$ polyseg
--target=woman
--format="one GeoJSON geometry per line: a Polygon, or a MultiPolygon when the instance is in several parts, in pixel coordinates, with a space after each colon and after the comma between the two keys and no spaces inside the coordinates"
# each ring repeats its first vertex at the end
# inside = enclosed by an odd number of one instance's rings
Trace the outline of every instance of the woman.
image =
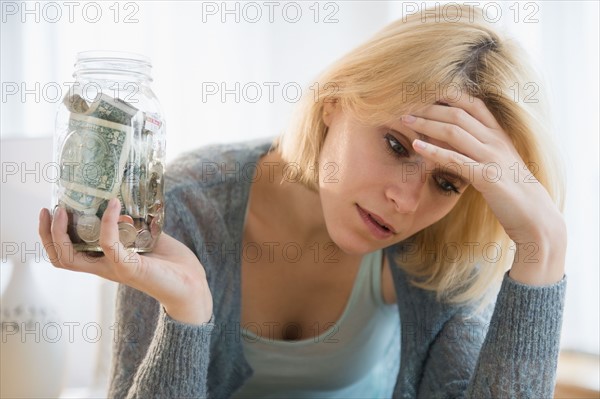
{"type": "Polygon", "coordinates": [[[552,397],[566,283],[564,272],[566,229],[561,213],[561,179],[538,104],[511,97],[513,85],[534,82],[515,44],[502,38],[485,23],[479,10],[460,7],[438,19],[414,15],[392,24],[331,67],[319,80],[319,96],[306,98],[289,130],[278,139],[208,147],[182,156],[168,171],[166,230],[151,255],[128,254],[118,242],[119,201],[113,200],[103,216],[100,241],[106,257],[91,260],[83,254],[60,258],[51,243],[67,253],[66,213],[59,209],[52,219],[47,209],[40,214],[40,235],[56,267],[91,273],[120,282],[111,397],[324,397],[379,396],[393,392],[394,397],[552,397]],[[373,388],[379,382],[371,371],[390,351],[400,357],[389,386],[373,388]]]}

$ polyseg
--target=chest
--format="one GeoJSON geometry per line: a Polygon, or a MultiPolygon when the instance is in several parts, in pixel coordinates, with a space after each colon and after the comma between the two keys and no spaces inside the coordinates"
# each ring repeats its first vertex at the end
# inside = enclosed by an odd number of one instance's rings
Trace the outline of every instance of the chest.
{"type": "MultiPolygon", "coordinates": [[[[281,240],[271,242],[270,249],[265,241],[252,241],[244,239],[241,272],[241,322],[243,327],[266,339],[273,340],[301,340],[315,338],[326,331],[340,319],[351,295],[360,267],[362,257],[344,257],[325,245],[314,244],[314,246],[302,247],[281,240]]],[[[395,303],[395,297],[390,296],[394,289],[390,273],[386,273],[387,261],[381,264],[383,271],[381,275],[381,296],[386,303],[395,303]]]]}

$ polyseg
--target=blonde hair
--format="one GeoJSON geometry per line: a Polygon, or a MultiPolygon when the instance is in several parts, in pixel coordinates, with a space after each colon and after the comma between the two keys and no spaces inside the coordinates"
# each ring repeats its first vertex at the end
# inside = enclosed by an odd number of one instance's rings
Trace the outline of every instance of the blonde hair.
{"type": "MultiPolygon", "coordinates": [[[[484,20],[481,9],[459,6],[446,10],[442,18],[437,19],[428,11],[426,20],[414,14],[390,24],[368,41],[346,55],[324,72],[317,81],[319,89],[316,96],[313,91],[301,100],[290,128],[277,138],[275,144],[285,161],[297,164],[300,171],[299,180],[310,189],[318,191],[318,168],[314,168],[327,133],[322,116],[325,101],[335,101],[345,110],[349,110],[364,123],[383,125],[427,104],[433,104],[454,89],[482,100],[511,139],[517,150],[535,177],[547,190],[562,211],[563,201],[563,180],[544,107],[547,102],[541,98],[539,80],[526,60],[523,50],[515,41],[496,32],[484,20]],[[430,95],[436,88],[440,95],[430,95]]],[[[504,273],[510,268],[514,255],[511,250],[511,241],[479,192],[469,185],[453,209],[441,220],[417,233],[399,246],[398,265],[412,277],[412,283],[424,289],[435,291],[439,300],[455,303],[482,300],[480,308],[494,298],[504,273]],[[459,249],[462,255],[449,257],[449,248],[459,249]],[[503,254],[491,257],[489,252],[497,252],[499,247],[503,254]],[[438,256],[429,256],[434,251],[438,256]]],[[[528,171],[514,167],[515,178],[524,179],[528,171]]]]}

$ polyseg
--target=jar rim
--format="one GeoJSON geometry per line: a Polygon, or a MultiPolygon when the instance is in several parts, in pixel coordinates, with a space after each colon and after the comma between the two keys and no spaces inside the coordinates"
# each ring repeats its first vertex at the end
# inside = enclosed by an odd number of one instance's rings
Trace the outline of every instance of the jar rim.
{"type": "Polygon", "coordinates": [[[151,72],[152,66],[150,58],[141,54],[129,52],[106,50],[91,50],[77,53],[77,59],[73,76],[76,78],[84,76],[93,76],[97,78],[114,78],[119,80],[129,76],[133,78],[152,82],[151,72]]]}
{"type": "Polygon", "coordinates": [[[144,55],[137,53],[121,51],[107,50],[85,50],[77,53],[77,59],[76,63],[88,61],[97,61],[101,60],[106,61],[115,60],[119,60],[136,62],[144,64],[149,67],[153,67],[152,66],[150,58],[144,55]]]}

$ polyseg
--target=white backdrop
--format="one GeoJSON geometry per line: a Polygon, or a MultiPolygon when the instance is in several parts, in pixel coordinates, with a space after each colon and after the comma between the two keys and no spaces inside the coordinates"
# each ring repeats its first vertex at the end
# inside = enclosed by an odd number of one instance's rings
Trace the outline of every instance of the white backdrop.
{"type": "MultiPolygon", "coordinates": [[[[167,121],[169,161],[183,151],[214,142],[228,142],[277,134],[285,127],[297,98],[296,87],[307,90],[315,76],[330,63],[391,21],[424,3],[403,1],[265,2],[136,1],[132,2],[4,2],[2,6],[1,43],[1,64],[2,96],[0,115],[2,146],[11,145],[11,139],[29,137],[51,137],[57,104],[72,78],[73,65],[77,51],[97,49],[131,51],[149,56],[153,63],[154,90],[161,102],[167,121]],[[262,87],[260,95],[243,87],[262,87]],[[208,87],[220,89],[215,95],[207,91],[208,87]]],[[[598,126],[598,2],[478,2],[487,7],[490,19],[516,36],[528,50],[543,75],[540,88],[550,93],[556,131],[567,168],[568,188],[566,215],[570,234],[567,271],[569,282],[562,340],[562,347],[599,353],[598,194],[599,189],[598,126]]],[[[97,319],[98,279],[55,270],[40,260],[37,275],[45,291],[61,307],[63,319],[85,322],[97,319]]],[[[90,386],[95,345],[80,340],[71,346],[68,386],[90,386]]],[[[3,182],[17,178],[25,185],[35,185],[31,175],[7,174],[3,163],[3,182]]],[[[24,217],[35,234],[38,209],[23,209],[24,217]]],[[[11,270],[7,262],[2,262],[2,288],[6,283],[11,270]]]]}

